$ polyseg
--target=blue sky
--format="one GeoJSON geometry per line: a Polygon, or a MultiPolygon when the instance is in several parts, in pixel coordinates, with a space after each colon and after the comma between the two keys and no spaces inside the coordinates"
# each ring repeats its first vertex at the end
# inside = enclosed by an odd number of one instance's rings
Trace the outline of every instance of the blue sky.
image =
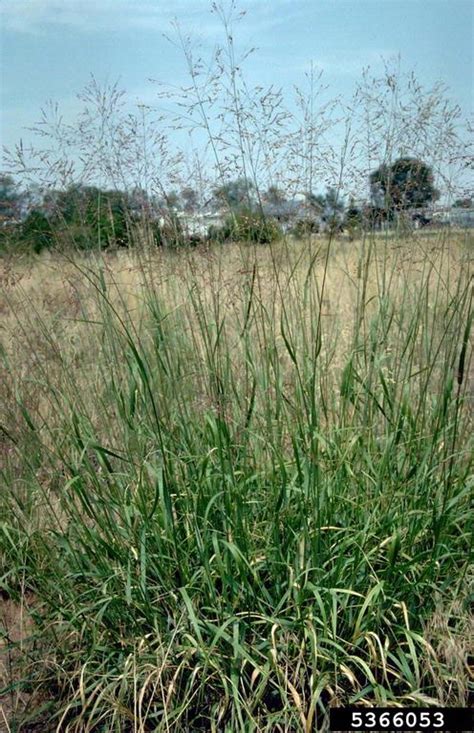
{"type": "MultiPolygon", "coordinates": [[[[154,78],[178,84],[185,81],[185,66],[181,52],[162,36],[170,31],[170,22],[176,17],[183,28],[201,39],[204,49],[211,49],[222,37],[222,30],[215,16],[210,14],[210,0],[0,0],[2,72],[1,81],[1,142],[10,147],[21,138],[28,143],[32,136],[25,128],[38,120],[41,108],[48,98],[58,102],[66,118],[75,114],[80,106],[76,96],[93,73],[98,80],[119,81],[131,99],[153,104],[157,88],[147,80],[154,78]]],[[[324,78],[333,95],[350,96],[364,66],[369,65],[374,73],[383,69],[383,60],[400,54],[404,70],[414,70],[420,82],[428,87],[441,78],[449,88],[451,98],[460,105],[465,115],[472,111],[473,89],[473,0],[270,0],[244,0],[238,5],[248,13],[239,25],[238,38],[242,48],[256,46],[257,50],[247,61],[246,73],[251,82],[273,83],[290,90],[292,84],[301,82],[310,62],[324,70],[324,78]]]]}

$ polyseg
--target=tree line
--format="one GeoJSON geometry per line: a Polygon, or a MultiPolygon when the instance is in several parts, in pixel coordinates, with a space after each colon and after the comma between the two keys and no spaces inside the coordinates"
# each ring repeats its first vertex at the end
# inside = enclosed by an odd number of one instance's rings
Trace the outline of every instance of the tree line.
{"type": "MultiPolygon", "coordinates": [[[[76,185],[63,190],[35,190],[19,191],[12,177],[6,174],[0,175],[0,230],[2,239],[24,244],[37,252],[55,245],[64,246],[71,244],[81,249],[131,246],[138,232],[143,236],[143,227],[155,244],[173,246],[196,243],[202,239],[219,241],[244,240],[265,243],[277,238],[285,231],[301,236],[320,231],[338,232],[377,227],[395,221],[401,214],[425,207],[439,198],[431,167],[416,158],[403,157],[390,164],[382,164],[368,176],[370,200],[358,205],[352,198],[346,204],[336,188],[328,188],[324,194],[307,191],[297,202],[288,199],[283,190],[273,184],[261,193],[247,178],[241,177],[215,187],[207,201],[190,186],[155,197],[138,188],[129,191],[103,190],[98,186],[76,185]],[[186,221],[205,210],[225,212],[222,222],[196,234],[186,226],[186,221]]],[[[465,206],[468,201],[460,200],[456,205],[465,206]]]]}

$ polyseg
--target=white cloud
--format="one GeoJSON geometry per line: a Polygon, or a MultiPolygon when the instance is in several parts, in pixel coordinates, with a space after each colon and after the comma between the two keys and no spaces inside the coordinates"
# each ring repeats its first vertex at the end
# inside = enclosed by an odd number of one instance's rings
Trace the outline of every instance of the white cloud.
{"type": "Polygon", "coordinates": [[[210,7],[208,0],[176,0],[172,3],[166,3],[158,0],[10,0],[3,0],[0,10],[0,15],[4,30],[37,34],[46,31],[48,27],[63,26],[86,32],[107,29],[129,28],[131,26],[146,28],[153,30],[166,30],[173,16],[192,15],[204,11],[210,7]]]}
{"type": "MultiPolygon", "coordinates": [[[[167,32],[173,19],[177,18],[184,27],[190,25],[204,37],[222,37],[222,24],[218,18],[210,13],[212,4],[211,0],[174,0],[170,2],[163,0],[1,0],[0,14],[3,30],[40,35],[52,27],[67,27],[84,32],[125,29],[133,27],[145,30],[167,32]]],[[[248,21],[244,25],[249,32],[256,32],[262,25],[266,27],[285,20],[299,8],[299,12],[303,11],[302,5],[306,5],[306,0],[301,0],[300,5],[295,7],[293,0],[274,0],[267,2],[260,0],[243,0],[237,4],[235,15],[241,10],[250,10],[248,21]]],[[[229,9],[232,0],[223,0],[223,5],[229,9]]]]}

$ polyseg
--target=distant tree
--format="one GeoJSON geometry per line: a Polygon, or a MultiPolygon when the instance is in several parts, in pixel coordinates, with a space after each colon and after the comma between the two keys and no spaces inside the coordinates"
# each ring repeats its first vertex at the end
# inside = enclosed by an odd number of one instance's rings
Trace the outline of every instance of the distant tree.
{"type": "Polygon", "coordinates": [[[324,197],[324,208],[322,217],[327,227],[331,230],[339,229],[342,225],[345,206],[343,201],[337,189],[333,187],[329,187],[324,197]]]}
{"type": "Polygon", "coordinates": [[[127,195],[120,191],[104,191],[94,186],[75,185],[64,191],[58,191],[52,192],[45,197],[44,210],[48,213],[50,222],[57,231],[67,231],[72,239],[82,248],[88,248],[99,244],[104,247],[114,243],[120,245],[127,245],[129,237],[129,201],[127,195]]]}
{"type": "Polygon", "coordinates": [[[149,215],[152,208],[152,201],[147,191],[139,186],[136,186],[131,189],[127,196],[127,200],[130,211],[134,216],[140,218],[140,217],[149,215]]]}
{"type": "Polygon", "coordinates": [[[454,202],[453,206],[457,208],[472,208],[473,204],[472,200],[469,196],[464,198],[458,199],[454,202]]]}
{"type": "Polygon", "coordinates": [[[262,199],[264,202],[276,207],[285,203],[287,200],[284,192],[275,185],[271,185],[268,189],[263,195],[262,199]]]}
{"type": "Polygon", "coordinates": [[[371,204],[365,204],[362,210],[362,221],[364,228],[375,229],[380,229],[390,220],[390,212],[386,208],[371,204]]]}
{"type": "Polygon", "coordinates": [[[13,178],[10,175],[1,173],[0,176],[0,221],[3,220],[14,219],[18,214],[18,208],[20,200],[20,196],[13,178]]]}
{"type": "Polygon", "coordinates": [[[180,192],[180,197],[183,202],[184,209],[187,213],[191,213],[195,212],[198,208],[199,204],[199,197],[197,191],[191,187],[186,187],[180,192]]]}
{"type": "Polygon", "coordinates": [[[50,190],[45,194],[42,207],[55,226],[64,224],[73,225],[90,223],[93,211],[99,207],[103,193],[98,187],[79,184],[75,184],[64,190],[50,190]]]}
{"type": "Polygon", "coordinates": [[[17,193],[17,188],[13,178],[8,174],[0,173],[0,199],[15,200],[17,193]]]}
{"type": "Polygon", "coordinates": [[[351,239],[355,234],[363,225],[364,221],[364,217],[362,209],[356,205],[355,201],[351,198],[344,214],[343,226],[348,232],[351,239]]]}
{"type": "Polygon", "coordinates": [[[37,253],[41,252],[43,249],[50,248],[54,241],[53,229],[49,220],[44,213],[33,209],[27,216],[21,227],[21,240],[23,241],[37,253]]]}
{"type": "Polygon", "coordinates": [[[324,230],[333,232],[341,229],[343,222],[345,205],[337,189],[333,187],[328,187],[325,194],[316,194],[311,191],[305,192],[306,205],[305,217],[298,220],[295,225],[294,232],[297,236],[303,236],[324,230]]]}
{"type": "Polygon", "coordinates": [[[254,187],[251,181],[245,178],[239,178],[222,185],[214,189],[213,196],[216,201],[222,205],[226,205],[233,210],[244,208],[252,208],[254,187]]]}
{"type": "Polygon", "coordinates": [[[342,226],[344,207],[344,203],[336,188],[330,186],[324,194],[314,194],[312,191],[305,194],[307,205],[313,215],[317,216],[329,230],[334,230],[342,226]]]}
{"type": "Polygon", "coordinates": [[[434,185],[434,180],[432,169],[421,160],[406,157],[398,159],[391,165],[382,165],[370,174],[370,184],[373,203],[376,207],[380,207],[392,212],[421,207],[437,199],[439,195],[434,185]]]}
{"type": "Polygon", "coordinates": [[[341,196],[337,189],[333,187],[329,187],[326,192],[324,199],[325,205],[330,211],[344,211],[344,204],[341,196]]]}
{"type": "Polygon", "coordinates": [[[180,197],[177,191],[172,190],[165,195],[165,204],[167,208],[171,209],[175,209],[179,208],[180,202],[180,197]]]}
{"type": "Polygon", "coordinates": [[[120,191],[109,191],[101,192],[101,196],[99,201],[99,205],[96,209],[91,211],[92,219],[92,225],[97,230],[101,229],[101,243],[106,246],[111,243],[120,246],[128,246],[130,243],[130,232],[129,203],[127,195],[120,191]]]}
{"type": "Polygon", "coordinates": [[[281,224],[289,224],[294,210],[294,206],[287,198],[284,191],[272,184],[261,196],[259,210],[260,216],[273,218],[281,224]]]}
{"type": "Polygon", "coordinates": [[[305,197],[307,205],[311,209],[313,213],[318,214],[322,214],[324,210],[325,206],[325,199],[324,195],[320,194],[315,194],[309,191],[305,193],[305,197]]]}

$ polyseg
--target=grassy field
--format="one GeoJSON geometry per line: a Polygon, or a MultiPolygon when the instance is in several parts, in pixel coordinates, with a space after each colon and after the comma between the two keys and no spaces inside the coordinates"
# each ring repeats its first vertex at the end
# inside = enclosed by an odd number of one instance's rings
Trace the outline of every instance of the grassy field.
{"type": "Polygon", "coordinates": [[[85,257],[47,254],[34,260],[4,259],[0,264],[0,481],[0,574],[4,639],[1,651],[5,731],[312,731],[326,728],[328,706],[350,703],[389,705],[467,705],[473,630],[469,609],[472,575],[469,507],[473,486],[472,463],[472,235],[444,231],[435,235],[377,236],[358,241],[287,241],[268,246],[232,245],[179,252],[139,250],[85,257]]]}

